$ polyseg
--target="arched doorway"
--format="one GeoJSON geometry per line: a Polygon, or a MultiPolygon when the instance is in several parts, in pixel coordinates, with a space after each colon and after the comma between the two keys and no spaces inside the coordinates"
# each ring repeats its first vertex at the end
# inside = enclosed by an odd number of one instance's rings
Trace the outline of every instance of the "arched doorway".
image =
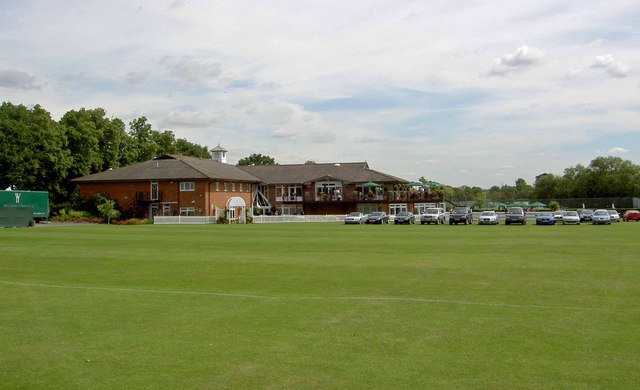
{"type": "Polygon", "coordinates": [[[239,223],[246,223],[246,204],[243,198],[239,197],[232,197],[228,199],[226,207],[227,209],[227,217],[229,222],[236,221],[239,223]]]}

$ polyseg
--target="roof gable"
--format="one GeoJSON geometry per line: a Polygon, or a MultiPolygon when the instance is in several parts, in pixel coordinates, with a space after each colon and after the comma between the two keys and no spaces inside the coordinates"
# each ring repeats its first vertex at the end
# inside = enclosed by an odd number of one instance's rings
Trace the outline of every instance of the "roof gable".
{"type": "Polygon", "coordinates": [[[159,158],[115,169],[73,179],[72,182],[80,183],[89,182],[145,181],[150,180],[231,180],[253,182],[260,182],[261,180],[247,172],[240,169],[235,166],[218,162],[214,160],[191,157],[170,155],[164,155],[159,158]]]}
{"type": "Polygon", "coordinates": [[[334,163],[312,164],[271,165],[251,166],[240,166],[240,168],[258,177],[268,184],[298,184],[318,181],[319,180],[334,179],[347,182],[361,183],[370,181],[381,182],[408,182],[406,180],[389,175],[370,169],[367,162],[355,162],[351,163],[334,163]]]}

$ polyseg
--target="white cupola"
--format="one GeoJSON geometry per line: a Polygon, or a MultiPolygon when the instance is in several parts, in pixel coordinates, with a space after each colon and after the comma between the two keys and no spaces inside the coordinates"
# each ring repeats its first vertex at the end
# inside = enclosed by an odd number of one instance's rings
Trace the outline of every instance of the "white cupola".
{"type": "Polygon", "coordinates": [[[224,163],[226,163],[226,154],[227,150],[223,148],[222,148],[219,143],[215,148],[211,149],[212,155],[212,159],[219,162],[224,163]]]}

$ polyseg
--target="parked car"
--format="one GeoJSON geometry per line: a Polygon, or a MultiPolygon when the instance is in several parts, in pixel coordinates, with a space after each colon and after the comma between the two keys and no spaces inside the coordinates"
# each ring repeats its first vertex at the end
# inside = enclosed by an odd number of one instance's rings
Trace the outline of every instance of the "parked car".
{"type": "Polygon", "coordinates": [[[385,213],[387,212],[374,212],[369,214],[365,221],[366,224],[380,224],[389,223],[389,216],[385,213]]]}
{"type": "Polygon", "coordinates": [[[621,217],[620,216],[618,212],[615,210],[611,209],[607,211],[610,215],[612,223],[613,222],[620,222],[621,217]]]}
{"type": "Polygon", "coordinates": [[[406,211],[402,211],[394,216],[394,224],[414,224],[415,222],[415,217],[413,213],[406,211]]]}
{"type": "Polygon", "coordinates": [[[429,224],[433,223],[438,224],[445,224],[445,212],[443,208],[427,208],[424,214],[421,215],[420,220],[420,224],[429,224]]]}
{"type": "Polygon", "coordinates": [[[544,225],[542,224],[551,225],[555,225],[555,220],[554,215],[550,212],[540,212],[536,214],[536,225],[544,225]]]}
{"type": "Polygon", "coordinates": [[[494,211],[483,211],[478,217],[478,224],[480,225],[487,224],[492,225],[496,225],[499,223],[499,219],[498,214],[494,211]]]}
{"type": "Polygon", "coordinates": [[[352,212],[345,217],[345,224],[361,224],[365,221],[366,217],[363,213],[359,212],[352,212]]]}
{"type": "Polygon", "coordinates": [[[611,224],[611,220],[610,215],[607,210],[603,209],[598,209],[596,210],[595,210],[592,216],[592,224],[611,224]]]}
{"type": "Polygon", "coordinates": [[[473,217],[471,208],[459,206],[460,207],[455,207],[449,216],[449,225],[461,223],[467,224],[471,224],[473,220],[473,217]]]}
{"type": "Polygon", "coordinates": [[[565,215],[566,211],[562,210],[558,210],[553,212],[553,216],[556,222],[558,222],[562,220],[564,215],[565,215]]]}
{"type": "Polygon", "coordinates": [[[594,212],[593,210],[587,209],[581,209],[577,210],[578,213],[581,221],[590,221],[592,220],[592,216],[594,212]]]}
{"type": "Polygon", "coordinates": [[[563,216],[562,221],[563,225],[568,224],[575,224],[579,225],[580,223],[580,218],[577,212],[575,211],[566,211],[563,216]]]}
{"type": "Polygon", "coordinates": [[[635,220],[636,221],[640,221],[640,211],[636,210],[627,210],[623,215],[623,219],[626,223],[626,221],[631,221],[635,220]]]}
{"type": "Polygon", "coordinates": [[[509,207],[505,216],[505,225],[509,225],[512,223],[518,223],[524,225],[526,224],[526,215],[522,207],[509,207]]]}

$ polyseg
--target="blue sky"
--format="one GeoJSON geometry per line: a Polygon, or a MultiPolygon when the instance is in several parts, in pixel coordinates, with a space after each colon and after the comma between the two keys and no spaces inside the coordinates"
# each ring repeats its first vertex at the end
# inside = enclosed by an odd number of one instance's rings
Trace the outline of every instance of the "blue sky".
{"type": "Polygon", "coordinates": [[[0,1],[0,100],[26,105],[41,104],[58,120],[67,110],[100,107],[127,122],[144,114],[157,130],[172,130],[178,137],[212,147],[219,143],[227,149],[229,163],[253,153],[269,154],[280,163],[369,161],[371,168],[411,180],[423,177],[447,184],[481,186],[512,184],[520,177],[532,184],[536,175],[547,172],[561,174],[566,167],[589,163],[596,156],[615,155],[640,164],[640,7],[636,1],[426,1],[378,0],[356,1],[195,1],[0,1]]]}

